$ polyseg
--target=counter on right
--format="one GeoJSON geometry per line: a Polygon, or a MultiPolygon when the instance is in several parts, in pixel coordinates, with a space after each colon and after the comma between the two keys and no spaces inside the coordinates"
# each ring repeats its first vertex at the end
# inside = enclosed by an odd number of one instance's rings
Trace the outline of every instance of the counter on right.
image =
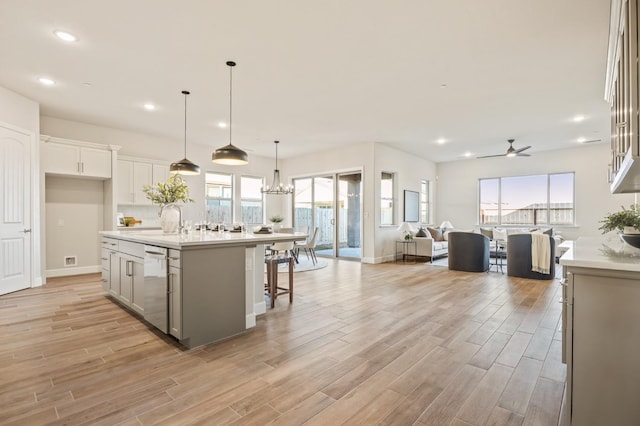
{"type": "Polygon", "coordinates": [[[565,413],[567,425],[640,425],[640,250],[625,243],[617,236],[606,238],[581,238],[571,243],[569,248],[560,259],[563,270],[563,316],[563,342],[567,369],[565,413]]]}

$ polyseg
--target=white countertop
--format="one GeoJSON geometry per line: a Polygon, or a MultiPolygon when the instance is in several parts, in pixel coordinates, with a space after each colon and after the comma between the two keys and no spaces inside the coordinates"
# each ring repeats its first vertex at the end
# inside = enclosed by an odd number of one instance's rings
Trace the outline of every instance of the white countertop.
{"type": "Polygon", "coordinates": [[[629,245],[622,241],[617,234],[608,234],[599,238],[595,237],[582,237],[575,241],[567,241],[562,244],[570,246],[569,250],[560,258],[560,265],[569,266],[604,269],[626,271],[633,271],[640,272],[640,250],[629,245]]]}
{"type": "Polygon", "coordinates": [[[225,232],[221,234],[216,231],[206,231],[202,233],[199,231],[192,231],[188,234],[167,234],[159,230],[134,231],[128,230],[126,231],[100,231],[99,234],[108,237],[164,247],[180,249],[184,247],[188,247],[210,245],[219,245],[244,243],[249,246],[256,244],[269,244],[278,241],[299,241],[307,239],[307,234],[301,233],[288,234],[284,233],[259,234],[235,232],[225,232]]]}

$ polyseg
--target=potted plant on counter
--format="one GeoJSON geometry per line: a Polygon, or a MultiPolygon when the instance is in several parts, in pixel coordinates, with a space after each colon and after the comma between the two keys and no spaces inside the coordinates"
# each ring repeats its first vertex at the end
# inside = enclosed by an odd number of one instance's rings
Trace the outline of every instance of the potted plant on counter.
{"type": "Polygon", "coordinates": [[[181,175],[175,174],[168,178],[165,183],[159,182],[154,186],[146,185],[143,187],[143,191],[148,199],[153,203],[160,206],[159,214],[161,227],[165,233],[174,233],[178,231],[182,220],[182,214],[180,206],[176,203],[183,202],[183,203],[195,201],[189,197],[189,189],[181,175]]]}
{"type": "Polygon", "coordinates": [[[599,222],[603,224],[599,228],[603,234],[613,231],[618,231],[622,239],[627,243],[635,247],[640,247],[640,206],[633,204],[627,209],[623,206],[621,211],[609,214],[604,219],[599,222]]]}
{"type": "Polygon", "coordinates": [[[269,219],[272,224],[273,222],[273,230],[276,231],[281,227],[281,222],[283,222],[285,218],[278,214],[271,216],[270,219],[269,219]]]}

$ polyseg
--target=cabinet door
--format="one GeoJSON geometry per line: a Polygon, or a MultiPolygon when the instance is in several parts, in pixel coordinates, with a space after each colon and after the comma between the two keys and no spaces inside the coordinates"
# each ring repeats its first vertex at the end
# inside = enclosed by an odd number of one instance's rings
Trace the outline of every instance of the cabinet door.
{"type": "Polygon", "coordinates": [[[133,162],[131,161],[118,159],[117,164],[118,183],[117,184],[117,203],[123,205],[131,205],[134,203],[133,178],[133,162]]]}
{"type": "Polygon", "coordinates": [[[133,181],[134,203],[137,205],[150,205],[152,204],[150,200],[146,198],[146,196],[142,190],[145,185],[152,185],[152,163],[145,163],[133,162],[133,181]]]}
{"type": "Polygon", "coordinates": [[[140,314],[144,314],[144,259],[137,259],[133,261],[132,267],[133,271],[132,278],[132,289],[131,308],[140,314]]]}
{"type": "Polygon", "coordinates": [[[111,178],[111,151],[102,149],[98,149],[86,147],[82,147],[80,150],[80,171],[83,176],[104,178],[107,179],[111,178]]]}
{"type": "Polygon", "coordinates": [[[110,285],[110,261],[109,257],[111,252],[106,248],[102,248],[101,251],[102,276],[102,287],[104,291],[109,291],[110,285]]]}
{"type": "Polygon", "coordinates": [[[118,253],[114,251],[109,251],[109,286],[108,290],[111,295],[115,297],[119,297],[120,293],[120,262],[119,258],[118,253]]]}
{"type": "Polygon", "coordinates": [[[45,173],[49,173],[69,175],[80,175],[80,152],[79,147],[70,145],[51,142],[47,142],[43,144],[42,162],[45,173]]]}
{"type": "Polygon", "coordinates": [[[126,306],[130,306],[131,302],[131,296],[133,284],[133,265],[134,261],[130,257],[126,255],[120,254],[120,289],[119,298],[126,306]]]}
{"type": "Polygon", "coordinates": [[[171,266],[169,269],[169,333],[173,336],[179,339],[182,339],[182,288],[181,284],[182,278],[181,274],[182,270],[176,267],[171,266]]]}
{"type": "Polygon", "coordinates": [[[157,164],[153,164],[152,182],[153,184],[157,184],[159,182],[166,182],[166,181],[170,175],[169,170],[169,166],[165,165],[157,164]]]}

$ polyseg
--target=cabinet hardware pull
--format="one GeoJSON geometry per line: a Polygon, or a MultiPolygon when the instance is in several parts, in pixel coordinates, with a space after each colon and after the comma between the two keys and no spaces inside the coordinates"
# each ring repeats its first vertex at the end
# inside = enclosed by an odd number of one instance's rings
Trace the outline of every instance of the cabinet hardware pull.
{"type": "Polygon", "coordinates": [[[168,294],[172,294],[173,292],[173,278],[175,274],[171,273],[169,275],[169,289],[168,294]]]}

